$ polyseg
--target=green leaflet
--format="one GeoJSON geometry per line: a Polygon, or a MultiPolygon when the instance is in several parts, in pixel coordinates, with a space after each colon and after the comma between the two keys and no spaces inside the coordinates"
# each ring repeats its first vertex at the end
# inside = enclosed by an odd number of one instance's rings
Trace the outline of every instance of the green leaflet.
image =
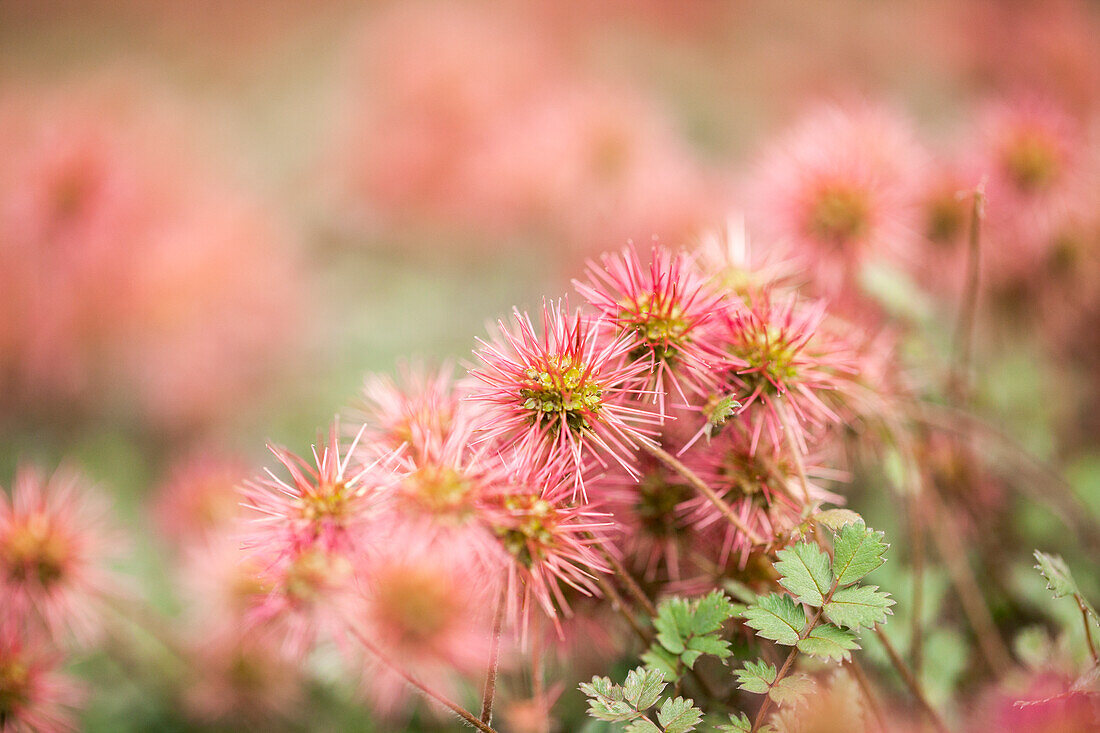
{"type": "Polygon", "coordinates": [[[775,568],[781,575],[780,584],[794,595],[799,601],[815,607],[820,607],[833,585],[833,572],[829,557],[815,545],[804,541],[777,553],[779,561],[775,563],[775,568]]]}
{"type": "Polygon", "coordinates": [[[687,733],[694,730],[702,717],[702,711],[695,707],[692,700],[679,697],[673,699],[666,699],[657,713],[658,722],[664,729],[664,733],[687,733]]]}
{"type": "Polygon", "coordinates": [[[878,586],[868,586],[857,585],[837,590],[823,608],[825,617],[834,624],[854,630],[873,627],[877,623],[885,623],[887,615],[893,612],[889,609],[896,602],[886,593],[878,590],[878,586]]]}
{"type": "Polygon", "coordinates": [[[827,623],[823,623],[813,628],[805,638],[798,641],[797,648],[802,652],[826,661],[842,661],[850,657],[850,651],[860,648],[854,636],[851,632],[837,627],[827,623]]]}
{"type": "Polygon", "coordinates": [[[798,642],[799,636],[807,623],[804,609],[786,594],[772,594],[758,599],[757,603],[745,610],[742,614],[748,625],[756,630],[758,635],[784,645],[793,646],[798,642]]]}
{"type": "Polygon", "coordinates": [[[883,540],[884,534],[867,528],[862,522],[843,526],[834,542],[833,570],[838,587],[844,587],[860,580],[885,562],[883,555],[889,547],[883,540]]]}

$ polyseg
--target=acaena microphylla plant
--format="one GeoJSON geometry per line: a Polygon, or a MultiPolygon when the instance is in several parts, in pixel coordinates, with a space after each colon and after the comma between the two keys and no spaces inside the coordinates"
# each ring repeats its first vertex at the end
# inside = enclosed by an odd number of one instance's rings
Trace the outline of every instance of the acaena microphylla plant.
{"type": "Polygon", "coordinates": [[[713,380],[712,366],[724,358],[700,327],[727,305],[720,294],[711,288],[686,253],[674,253],[663,247],[653,246],[648,268],[642,264],[636,248],[632,244],[616,255],[604,255],[599,261],[588,264],[588,282],[573,281],[577,290],[596,310],[631,340],[630,358],[645,360],[647,368],[642,385],[653,394],[660,415],[665,416],[665,398],[678,398],[683,405],[689,404],[688,391],[695,395],[706,394],[713,380]]]}
{"type": "Polygon", "coordinates": [[[594,461],[605,463],[609,458],[633,474],[633,452],[639,444],[652,440],[648,435],[661,418],[636,404],[645,392],[634,385],[649,365],[644,357],[632,355],[635,345],[629,334],[614,335],[610,321],[579,311],[570,313],[566,304],[550,302],[542,306],[541,329],[536,329],[529,316],[515,311],[513,329],[500,322],[500,337],[492,342],[482,341],[476,355],[483,364],[470,374],[481,383],[468,398],[479,409],[484,440],[517,452],[521,461],[567,466],[577,488],[583,491],[586,466],[594,461]]]}
{"type": "Polygon", "coordinates": [[[36,468],[25,465],[16,475],[11,499],[0,492],[0,590],[3,594],[5,611],[27,624],[44,626],[52,637],[58,638],[70,631],[79,642],[88,643],[100,635],[103,612],[110,600],[119,598],[120,588],[106,565],[118,550],[118,542],[108,527],[107,504],[83,477],[64,467],[48,477],[36,468]]]}

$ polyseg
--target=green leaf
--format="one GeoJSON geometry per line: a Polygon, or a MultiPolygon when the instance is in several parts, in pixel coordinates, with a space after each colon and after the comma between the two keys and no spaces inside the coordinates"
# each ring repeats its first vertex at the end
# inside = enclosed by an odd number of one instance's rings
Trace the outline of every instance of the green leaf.
{"type": "Polygon", "coordinates": [[[680,661],[689,669],[693,669],[695,663],[703,653],[702,651],[698,651],[689,649],[680,654],[680,661]]]}
{"type": "Polygon", "coordinates": [[[773,685],[768,694],[777,705],[792,704],[797,704],[814,690],[814,680],[807,675],[798,674],[785,677],[773,685]]]}
{"type": "Polygon", "coordinates": [[[805,639],[798,640],[797,647],[802,652],[826,661],[834,660],[841,661],[849,658],[851,650],[860,648],[852,632],[824,623],[813,628],[805,639]]]}
{"type": "Polygon", "coordinates": [[[801,542],[776,553],[779,560],[774,566],[781,575],[780,584],[794,595],[800,601],[815,607],[820,607],[833,585],[833,575],[828,556],[812,543],[801,542]]]}
{"type": "Polygon", "coordinates": [[[721,590],[715,590],[696,601],[693,614],[691,632],[697,635],[707,634],[719,630],[726,621],[734,615],[734,608],[728,597],[721,590]]]}
{"type": "Polygon", "coordinates": [[[729,648],[729,642],[712,635],[693,637],[688,643],[689,650],[696,650],[706,654],[712,655],[722,659],[729,657],[732,653],[729,648]]]}
{"type": "Polygon", "coordinates": [[[844,525],[834,542],[834,552],[833,567],[838,587],[847,586],[858,581],[885,562],[882,556],[890,546],[883,541],[884,533],[871,530],[861,523],[844,525]]]}
{"type": "Polygon", "coordinates": [[[722,584],[726,591],[737,601],[747,604],[755,603],[759,595],[745,584],[735,579],[723,579],[722,584]]]}
{"type": "Polygon", "coordinates": [[[612,722],[623,722],[636,716],[637,712],[627,703],[621,700],[612,700],[605,698],[590,698],[589,703],[589,715],[597,719],[612,722]]]}
{"type": "Polygon", "coordinates": [[[877,586],[865,585],[867,586],[853,586],[837,590],[824,607],[824,614],[833,624],[855,630],[865,627],[869,628],[878,623],[885,623],[887,615],[892,613],[890,608],[895,602],[887,593],[879,591],[877,586]]]}
{"type": "Polygon", "coordinates": [[[747,624],[757,631],[758,635],[784,645],[793,646],[798,642],[799,636],[806,624],[805,612],[801,606],[796,604],[790,596],[778,593],[760,597],[757,604],[749,607],[743,614],[747,624]]]}
{"type": "Polygon", "coordinates": [[[690,602],[681,598],[672,598],[661,603],[658,608],[658,614],[654,621],[654,626],[658,632],[657,637],[658,642],[666,649],[674,654],[679,654],[685,650],[686,637],[690,635],[692,626],[692,616],[690,602]]]}
{"type": "Polygon", "coordinates": [[[738,680],[740,689],[757,694],[767,694],[777,675],[776,667],[763,661],[747,661],[743,668],[735,671],[738,680]]]}
{"type": "Polygon", "coordinates": [[[631,704],[638,710],[643,710],[647,709],[655,704],[666,686],[662,672],[655,669],[648,669],[644,667],[639,667],[628,673],[622,689],[624,699],[631,704]]]}
{"type": "Polygon", "coordinates": [[[590,683],[580,683],[579,688],[587,697],[606,697],[610,698],[618,695],[618,699],[621,699],[621,690],[617,686],[613,684],[610,678],[594,676],[590,683]]]}
{"type": "Polygon", "coordinates": [[[686,733],[693,731],[702,717],[702,711],[695,707],[692,699],[685,699],[680,696],[674,699],[670,698],[665,700],[657,714],[658,722],[663,728],[666,733],[686,733]]]}
{"type": "Polygon", "coordinates": [[[1035,567],[1047,582],[1047,589],[1053,591],[1053,597],[1057,599],[1068,596],[1073,596],[1082,604],[1093,617],[1100,619],[1095,609],[1082,594],[1066,563],[1061,556],[1044,553],[1036,550],[1034,556],[1038,563],[1035,567]]]}
{"type": "Polygon", "coordinates": [[[641,661],[645,663],[648,667],[661,672],[665,680],[676,681],[679,679],[679,656],[669,652],[655,642],[646,652],[641,655],[641,661]]]}
{"type": "Polygon", "coordinates": [[[716,730],[720,733],[750,733],[752,728],[752,722],[743,712],[736,715],[730,713],[729,722],[717,725],[716,730]]]}
{"type": "Polygon", "coordinates": [[[812,517],[815,522],[828,528],[834,531],[838,531],[848,524],[859,523],[863,523],[863,518],[857,513],[849,509],[835,508],[820,512],[812,517]]]}
{"type": "Polygon", "coordinates": [[[630,724],[624,731],[624,733],[662,733],[660,728],[647,718],[639,718],[630,724]]]}

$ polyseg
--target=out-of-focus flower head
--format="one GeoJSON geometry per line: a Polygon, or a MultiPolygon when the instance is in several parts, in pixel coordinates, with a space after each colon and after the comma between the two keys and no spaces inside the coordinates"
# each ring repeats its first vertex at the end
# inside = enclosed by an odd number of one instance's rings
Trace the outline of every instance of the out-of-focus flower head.
{"type": "Polygon", "coordinates": [[[748,181],[751,196],[750,229],[804,257],[822,293],[834,298],[842,295],[854,283],[864,260],[886,256],[909,259],[917,236],[912,191],[924,165],[924,156],[907,121],[891,110],[866,104],[843,106],[827,106],[810,113],[767,151],[748,181]]]}
{"type": "Polygon", "coordinates": [[[252,728],[268,726],[277,721],[290,718],[298,711],[303,701],[303,675],[299,664],[281,653],[279,642],[270,629],[257,629],[236,623],[202,628],[190,651],[199,672],[190,681],[182,700],[190,716],[199,721],[252,728]]]}
{"type": "Polygon", "coordinates": [[[378,448],[397,450],[404,446],[407,454],[416,458],[436,445],[448,441],[460,413],[463,390],[453,379],[453,366],[445,364],[437,369],[430,369],[420,364],[400,365],[396,380],[388,375],[372,374],[366,377],[360,400],[352,410],[351,425],[359,426],[365,423],[363,447],[375,452],[378,448]]]}
{"type": "Polygon", "coordinates": [[[305,547],[277,548],[261,548],[248,557],[260,570],[256,583],[265,591],[246,615],[247,626],[268,631],[282,639],[282,652],[294,659],[303,659],[319,640],[343,640],[349,619],[357,607],[355,566],[363,560],[361,556],[328,549],[318,544],[305,547]]]}
{"type": "Polygon", "coordinates": [[[986,692],[972,708],[972,712],[964,730],[974,733],[991,730],[1024,731],[1031,733],[1090,733],[1100,727],[1100,707],[1094,694],[1071,691],[1071,681],[1057,674],[1048,672],[1032,674],[1029,678],[1011,680],[986,692]]]}
{"type": "Polygon", "coordinates": [[[560,630],[558,616],[571,614],[571,607],[563,591],[563,584],[586,596],[599,594],[595,575],[610,571],[596,549],[616,527],[608,514],[598,512],[586,504],[579,505],[571,501],[573,478],[569,475],[572,470],[554,465],[538,471],[519,465],[509,483],[499,484],[492,495],[485,498],[481,510],[483,520],[498,540],[497,553],[507,585],[508,616],[516,628],[526,633],[531,606],[536,603],[560,630]]]}
{"type": "Polygon", "coordinates": [[[175,463],[159,490],[154,508],[155,518],[162,532],[177,547],[184,547],[230,525],[242,515],[241,498],[236,486],[249,471],[243,461],[205,452],[198,452],[175,463]]]}
{"type": "Polygon", "coordinates": [[[701,269],[709,277],[714,288],[730,297],[750,302],[762,296],[766,290],[797,285],[799,263],[781,247],[751,247],[744,215],[738,213],[730,216],[724,229],[710,229],[700,237],[698,262],[701,269]]]}
{"type": "Polygon", "coordinates": [[[169,104],[158,103],[148,91],[128,82],[116,85],[98,83],[43,89],[13,84],[0,98],[0,235],[0,389],[2,409],[37,414],[61,413],[67,419],[121,405],[163,427],[189,430],[225,413],[270,376],[274,350],[292,341],[297,290],[284,235],[274,218],[232,185],[219,167],[200,163],[208,159],[190,127],[178,122],[169,104]]]}
{"type": "Polygon", "coordinates": [[[481,346],[475,353],[484,365],[470,374],[481,382],[468,399],[478,410],[483,439],[517,453],[523,463],[568,465],[577,487],[583,492],[586,463],[610,458],[633,474],[633,452],[639,442],[648,440],[649,426],[660,422],[659,416],[634,404],[644,391],[630,387],[648,366],[644,358],[631,356],[634,345],[629,334],[612,335],[610,322],[577,311],[571,315],[564,304],[551,302],[543,304],[541,336],[527,315],[516,310],[514,330],[499,322],[501,337],[492,342],[480,341],[481,346]]]}
{"type": "Polygon", "coordinates": [[[108,528],[108,505],[79,474],[63,467],[47,479],[37,468],[23,467],[16,474],[11,500],[0,493],[0,587],[3,591],[5,612],[30,624],[42,624],[56,640],[69,630],[81,642],[91,642],[99,633],[103,601],[118,594],[118,587],[106,565],[117,550],[117,542],[108,528]]]}
{"type": "Polygon", "coordinates": [[[77,730],[73,710],[83,699],[82,689],[58,671],[61,664],[61,655],[51,650],[41,631],[18,623],[15,617],[5,613],[0,619],[0,730],[4,733],[60,733],[77,730]]]}
{"type": "Polygon", "coordinates": [[[1056,232],[1074,210],[1077,197],[1085,192],[1082,166],[1084,142],[1078,123],[1056,105],[1036,97],[1023,97],[990,104],[982,113],[978,124],[976,156],[972,163],[975,173],[985,177],[986,219],[983,239],[984,271],[994,288],[1012,293],[1029,290],[1035,285],[1034,273],[1044,266],[1052,249],[1056,232]]]}
{"type": "Polygon", "coordinates": [[[712,365],[722,361],[725,355],[716,350],[699,327],[717,314],[724,304],[721,296],[711,289],[685,253],[675,254],[663,247],[653,247],[649,268],[643,266],[634,247],[629,245],[619,255],[604,255],[598,264],[590,261],[588,269],[589,283],[574,281],[576,288],[598,312],[629,338],[631,347],[627,358],[644,360],[648,371],[640,385],[647,391],[652,391],[660,416],[665,416],[665,397],[679,398],[684,406],[690,402],[685,389],[696,395],[705,395],[712,381],[712,365]]]}
{"type": "MultiPolygon", "coordinates": [[[[452,538],[443,542],[410,528],[394,534],[383,549],[357,570],[362,579],[360,605],[354,622],[389,661],[431,688],[450,697],[456,697],[461,679],[477,680],[484,671],[492,632],[492,617],[500,597],[503,574],[489,574],[479,556],[480,549],[452,538]]],[[[384,664],[372,664],[363,682],[374,707],[384,713],[392,713],[406,702],[409,694],[408,684],[384,664]]]]}
{"type": "MultiPolygon", "coordinates": [[[[778,299],[766,296],[742,309],[728,311],[720,319],[714,337],[733,361],[725,374],[719,404],[731,397],[740,403],[751,427],[751,449],[754,453],[764,431],[774,447],[782,446],[784,423],[792,431],[795,444],[806,453],[805,429],[811,425],[841,420],[825,396],[858,372],[850,346],[822,327],[826,313],[824,301],[805,302],[792,295],[778,299]]],[[[711,432],[710,417],[701,430],[711,432]]]]}
{"type": "Polygon", "coordinates": [[[266,468],[266,476],[244,482],[242,489],[246,507],[259,513],[249,544],[259,547],[285,545],[292,549],[309,547],[316,544],[327,550],[350,550],[365,549],[364,529],[376,520],[385,500],[386,490],[395,480],[391,464],[393,453],[387,454],[366,464],[356,461],[356,447],[366,427],[361,429],[346,452],[341,455],[338,423],[334,422],[320,451],[314,446],[311,461],[274,445],[268,447],[290,476],[289,483],[266,468]]]}

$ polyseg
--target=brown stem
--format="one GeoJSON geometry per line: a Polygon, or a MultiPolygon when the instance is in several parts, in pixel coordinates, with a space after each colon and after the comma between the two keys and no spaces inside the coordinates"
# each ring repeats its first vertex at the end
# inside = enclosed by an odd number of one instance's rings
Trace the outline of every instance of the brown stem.
{"type": "Polygon", "coordinates": [[[709,500],[725,517],[732,525],[746,535],[753,544],[760,545],[766,544],[764,540],[733,512],[731,507],[691,470],[677,459],[658,446],[647,442],[642,442],[641,446],[654,457],[679,474],[696,490],[709,500]]]}
{"type": "Polygon", "coordinates": [[[499,650],[507,597],[506,584],[502,584],[502,588],[493,619],[492,636],[490,642],[489,655],[480,718],[483,723],[491,725],[499,658],[499,650]]]}
{"type": "Polygon", "coordinates": [[[850,658],[845,664],[847,668],[852,674],[856,681],[870,709],[878,727],[879,733],[885,733],[888,729],[883,713],[873,692],[870,682],[860,664],[854,658],[850,658]]]}
{"type": "Polygon", "coordinates": [[[972,570],[966,558],[966,550],[960,538],[962,531],[955,517],[943,505],[933,485],[927,482],[926,489],[922,494],[930,504],[935,518],[931,535],[958,596],[964,613],[977,638],[979,651],[994,676],[999,676],[1013,668],[1012,659],[1001,637],[972,570]]]}
{"type": "Polygon", "coordinates": [[[617,576],[623,583],[629,593],[646,613],[651,617],[655,617],[657,613],[655,606],[633,577],[609,550],[601,544],[597,546],[601,554],[617,576]]]}
{"type": "Polygon", "coordinates": [[[1098,653],[1093,641],[1091,629],[1090,614],[1084,602],[1078,598],[1077,601],[1082,617],[1084,627],[1086,643],[1094,663],[1100,663],[1100,656],[1098,653]]]}
{"type": "Polygon", "coordinates": [[[809,505],[811,501],[808,481],[801,451],[794,438],[793,422],[791,421],[786,403],[777,399],[774,403],[779,421],[784,434],[784,439],[798,476],[805,503],[809,505]]]}
{"type": "Polygon", "coordinates": [[[650,636],[613,585],[602,576],[596,575],[596,581],[602,592],[612,602],[612,607],[620,613],[631,627],[644,645],[648,646],[652,640],[650,636]]]}
{"type": "Polygon", "coordinates": [[[969,377],[973,346],[973,335],[977,310],[980,279],[980,231],[985,199],[984,182],[979,184],[972,193],[972,204],[968,242],[967,277],[955,330],[955,349],[956,357],[955,368],[951,381],[951,389],[960,405],[967,401],[969,390],[969,377]]]}
{"type": "Polygon", "coordinates": [[[484,733],[497,733],[490,725],[482,721],[471,713],[439,693],[429,688],[388,659],[376,645],[368,639],[354,623],[348,623],[347,625],[352,634],[363,646],[369,652],[423,695],[447,708],[460,718],[470,725],[484,733]]]}
{"type": "Polygon", "coordinates": [[[926,716],[939,733],[947,733],[948,729],[934,708],[928,700],[919,682],[905,663],[893,645],[880,627],[876,624],[873,630],[882,644],[894,667],[926,716]]]}

